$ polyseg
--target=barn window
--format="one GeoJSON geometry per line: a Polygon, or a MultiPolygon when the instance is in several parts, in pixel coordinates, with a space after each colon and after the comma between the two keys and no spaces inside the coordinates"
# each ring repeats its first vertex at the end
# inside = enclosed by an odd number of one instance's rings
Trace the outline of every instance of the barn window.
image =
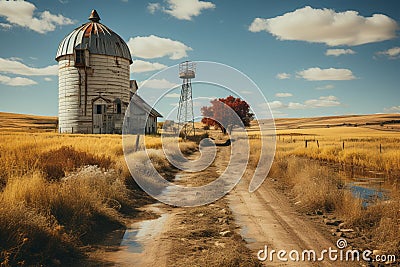
{"type": "Polygon", "coordinates": [[[75,59],[75,66],[78,67],[90,67],[89,62],[89,50],[87,49],[75,49],[75,55],[74,53],[75,59]]]}
{"type": "Polygon", "coordinates": [[[102,114],[106,112],[106,105],[100,104],[99,105],[95,105],[94,112],[94,114],[102,114]]]}
{"type": "Polygon", "coordinates": [[[75,66],[81,67],[85,66],[85,50],[83,49],[75,49],[75,66]]]}
{"type": "Polygon", "coordinates": [[[120,99],[118,98],[114,100],[115,105],[116,109],[116,113],[119,114],[123,113],[122,112],[122,103],[120,99]]]}

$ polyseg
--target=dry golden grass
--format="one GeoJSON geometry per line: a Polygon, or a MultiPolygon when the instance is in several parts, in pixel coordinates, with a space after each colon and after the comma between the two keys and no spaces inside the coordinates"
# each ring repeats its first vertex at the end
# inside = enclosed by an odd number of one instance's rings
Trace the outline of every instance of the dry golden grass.
{"type": "MultiPolygon", "coordinates": [[[[55,151],[63,147],[70,147],[79,152],[84,152],[99,157],[104,157],[109,158],[113,162],[118,162],[123,156],[121,135],[62,135],[54,133],[0,133],[0,182],[3,183],[13,176],[21,176],[28,172],[33,171],[38,169],[39,165],[43,165],[43,162],[40,162],[40,157],[45,153],[51,151],[55,151]]],[[[161,139],[157,136],[145,136],[146,147],[158,149],[161,148],[161,139]]]]}
{"type": "MultiPolygon", "coordinates": [[[[103,233],[122,226],[120,211],[133,209],[137,201],[145,197],[133,180],[126,165],[122,149],[122,139],[120,135],[61,135],[54,133],[24,133],[0,132],[0,208],[0,266],[15,266],[20,264],[49,265],[60,263],[64,265],[71,265],[70,261],[81,257],[79,246],[90,243],[102,237],[103,233]]],[[[168,162],[159,150],[162,146],[160,136],[145,136],[146,147],[150,148],[149,156],[157,169],[166,169],[170,167],[168,162]]],[[[143,151],[130,154],[138,165],[138,175],[148,175],[143,168],[143,151]]],[[[182,143],[180,147],[183,153],[195,149],[196,143],[182,143]]]]}
{"type": "MultiPolygon", "coordinates": [[[[370,170],[387,172],[396,175],[400,174],[400,132],[392,131],[383,131],[376,129],[361,127],[335,127],[333,128],[290,129],[281,130],[277,130],[277,146],[276,153],[285,156],[294,155],[322,161],[326,161],[351,166],[356,166],[370,170]],[[304,142],[308,140],[306,149],[304,142]]],[[[251,141],[256,143],[260,135],[260,133],[254,125],[250,130],[249,134],[252,139],[251,141]]]]}
{"type": "Polygon", "coordinates": [[[386,252],[400,256],[400,194],[397,187],[393,189],[390,195],[390,200],[378,200],[366,207],[363,207],[361,199],[355,197],[348,189],[344,187],[342,182],[338,176],[326,167],[320,165],[316,162],[311,162],[307,159],[295,157],[276,158],[270,173],[270,177],[277,179],[281,187],[293,196],[296,206],[301,211],[315,214],[316,211],[320,211],[332,213],[338,217],[345,221],[346,225],[355,229],[359,229],[361,235],[366,236],[372,243],[374,247],[386,252]]]}
{"type": "Polygon", "coordinates": [[[19,114],[0,112],[0,131],[5,132],[54,132],[57,127],[57,117],[43,116],[19,114]]]}
{"type": "MultiPolygon", "coordinates": [[[[317,161],[328,161],[336,164],[352,165],[376,171],[385,171],[391,180],[396,184],[400,170],[400,133],[395,131],[384,131],[377,129],[358,127],[335,127],[328,128],[292,129],[278,130],[277,145],[274,163],[268,176],[278,180],[278,185],[292,196],[296,205],[301,211],[314,213],[317,209],[332,213],[345,221],[348,227],[360,229],[362,235],[366,236],[372,243],[374,247],[386,252],[400,255],[400,197],[399,188],[394,185],[388,200],[378,200],[367,207],[363,207],[361,199],[355,197],[349,190],[345,188],[343,182],[337,173],[317,161]],[[309,142],[305,149],[305,140],[315,140],[319,141],[319,149],[315,141],[309,142]],[[343,140],[346,144],[343,151],[343,140]],[[380,145],[382,145],[382,153],[380,153],[380,145]]],[[[250,165],[255,167],[260,154],[260,134],[254,127],[249,133],[251,137],[250,141],[251,149],[250,165]]]]}

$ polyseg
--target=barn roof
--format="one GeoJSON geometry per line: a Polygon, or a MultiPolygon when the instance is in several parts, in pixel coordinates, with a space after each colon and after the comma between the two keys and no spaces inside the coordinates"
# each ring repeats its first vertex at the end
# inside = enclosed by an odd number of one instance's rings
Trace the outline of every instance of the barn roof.
{"type": "Polygon", "coordinates": [[[151,116],[159,117],[163,117],[161,114],[144,101],[141,97],[136,94],[133,94],[132,97],[131,102],[134,102],[136,105],[147,113],[153,115],[151,116]]]}
{"type": "Polygon", "coordinates": [[[64,38],[59,45],[56,56],[56,60],[62,56],[74,54],[74,49],[88,49],[91,54],[97,54],[115,56],[127,59],[132,63],[131,53],[127,45],[123,39],[109,28],[99,22],[100,18],[96,10],[93,10],[89,18],[89,22],[77,28],[64,38]]]}

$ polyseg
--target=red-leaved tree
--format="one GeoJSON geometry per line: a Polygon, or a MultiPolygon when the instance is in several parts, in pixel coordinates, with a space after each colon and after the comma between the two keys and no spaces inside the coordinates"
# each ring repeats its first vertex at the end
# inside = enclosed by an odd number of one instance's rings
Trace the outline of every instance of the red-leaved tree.
{"type": "Polygon", "coordinates": [[[219,128],[226,135],[227,129],[223,125],[227,127],[233,127],[237,122],[237,116],[232,116],[232,112],[229,109],[233,110],[238,116],[242,122],[244,126],[250,126],[250,121],[254,119],[254,114],[250,112],[250,107],[246,101],[236,98],[232,96],[228,96],[227,98],[221,98],[210,101],[211,106],[205,106],[201,108],[201,111],[203,116],[202,123],[219,128]]]}

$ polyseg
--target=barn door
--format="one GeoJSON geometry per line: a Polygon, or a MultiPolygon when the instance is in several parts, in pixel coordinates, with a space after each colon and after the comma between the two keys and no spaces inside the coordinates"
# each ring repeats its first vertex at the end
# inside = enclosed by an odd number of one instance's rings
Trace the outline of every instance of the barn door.
{"type": "Polygon", "coordinates": [[[106,133],[106,115],[107,105],[102,103],[94,103],[93,108],[93,133],[98,134],[102,133],[106,133]]]}

